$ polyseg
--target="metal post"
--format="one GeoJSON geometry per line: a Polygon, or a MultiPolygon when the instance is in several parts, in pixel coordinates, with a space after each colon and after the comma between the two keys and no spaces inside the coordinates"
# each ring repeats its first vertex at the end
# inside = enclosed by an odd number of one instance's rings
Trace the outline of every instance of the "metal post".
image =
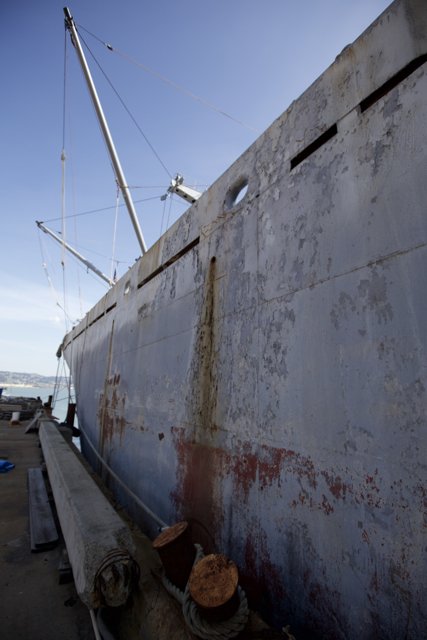
{"type": "Polygon", "coordinates": [[[66,26],[70,33],[73,45],[74,45],[81,65],[98,118],[112,162],[118,184],[123,196],[126,205],[143,255],[147,249],[134,206],[130,191],[128,187],[109,129],[86,59],[77,33],[77,30],[69,9],[65,6],[64,10],[66,26]]]}

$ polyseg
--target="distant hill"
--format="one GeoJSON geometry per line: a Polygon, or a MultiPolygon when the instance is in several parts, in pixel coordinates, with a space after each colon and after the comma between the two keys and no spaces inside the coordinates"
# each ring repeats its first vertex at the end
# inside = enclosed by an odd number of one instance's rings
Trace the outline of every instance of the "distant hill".
{"type": "Polygon", "coordinates": [[[40,387],[50,387],[54,386],[56,378],[55,376],[45,376],[33,373],[16,372],[6,371],[0,371],[0,386],[15,385],[28,385],[40,387]]]}

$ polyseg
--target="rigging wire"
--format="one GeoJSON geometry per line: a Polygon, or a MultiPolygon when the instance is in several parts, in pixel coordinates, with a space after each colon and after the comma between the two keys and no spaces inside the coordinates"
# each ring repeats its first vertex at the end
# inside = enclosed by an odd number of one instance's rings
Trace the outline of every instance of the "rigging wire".
{"type": "Polygon", "coordinates": [[[63,304],[65,324],[66,329],[68,330],[67,318],[67,314],[66,310],[67,306],[66,295],[66,284],[65,261],[65,216],[64,218],[65,212],[65,153],[61,153],[62,173],[62,185],[61,189],[62,197],[62,240],[63,240],[61,248],[61,260],[63,283],[63,304]]]}
{"type": "Polygon", "coordinates": [[[65,269],[65,261],[66,257],[65,240],[66,236],[65,221],[65,165],[66,157],[64,149],[62,149],[61,156],[61,236],[62,240],[61,253],[61,262],[63,273],[63,280],[64,310],[66,307],[66,292],[65,269]]]}
{"type": "Polygon", "coordinates": [[[148,73],[159,79],[170,86],[217,113],[231,120],[245,128],[255,133],[259,133],[259,130],[256,129],[231,115],[213,104],[163,75],[138,61],[129,55],[115,48],[110,44],[104,41],[100,38],[86,29],[81,25],[77,25],[83,30],[102,44],[110,51],[118,55],[134,65],[139,67],[148,73]]]}
{"type": "Polygon", "coordinates": [[[167,219],[165,231],[167,231],[169,227],[169,221],[171,212],[172,204],[172,200],[173,196],[171,195],[169,199],[169,207],[167,219]]]}
{"type": "MultiPolygon", "coordinates": [[[[64,83],[63,126],[63,147],[65,150],[66,126],[68,123],[68,129],[67,134],[69,147],[71,150],[71,159],[73,156],[73,132],[71,118],[71,112],[69,108],[67,114],[67,101],[66,84],[67,76],[68,54],[67,49],[65,46],[64,65],[64,83]]],[[[75,179],[73,162],[69,163],[67,161],[68,170],[71,171],[71,184],[72,210],[76,212],[75,183],[75,179]]],[[[76,268],[75,275],[76,273],[79,308],[81,318],[83,315],[83,300],[80,275],[80,271],[76,268]]],[[[76,220],[74,218],[73,231],[74,243],[77,244],[77,235],[78,237],[76,220]]],[[[65,27],[65,33],[66,45],[68,40],[68,31],[65,27]]],[[[64,215],[65,219],[72,217],[71,215],[64,215]]]]}
{"type": "MultiPolygon", "coordinates": [[[[83,315],[83,298],[81,285],[80,272],[79,270],[76,270],[76,274],[78,290],[78,296],[80,313],[80,317],[84,316],[83,315]]],[[[75,216],[73,221],[74,233],[74,238],[75,246],[78,246],[77,222],[75,216]]],[[[74,182],[73,185],[73,208],[75,208],[75,203],[74,182]]],[[[73,173],[72,176],[73,178],[73,173]]]]}
{"type": "Polygon", "coordinates": [[[164,189],[168,187],[164,185],[128,185],[128,188],[131,189],[156,189],[164,189]]]}
{"type": "Polygon", "coordinates": [[[60,384],[59,379],[60,359],[58,359],[57,366],[57,368],[55,378],[55,382],[53,392],[53,393],[52,403],[54,407],[56,403],[58,398],[59,388],[60,384]]]}
{"type": "Polygon", "coordinates": [[[163,228],[165,213],[167,198],[164,198],[163,203],[162,215],[161,220],[160,232],[159,237],[161,237],[163,232],[163,228]]]}
{"type": "Polygon", "coordinates": [[[118,183],[117,185],[116,202],[116,206],[114,224],[113,237],[112,246],[111,267],[110,274],[110,278],[114,283],[116,280],[116,273],[117,263],[115,260],[116,235],[117,231],[118,212],[119,208],[120,189],[118,183]],[[114,266],[116,262],[116,267],[114,266]]]}
{"type": "Polygon", "coordinates": [[[58,357],[54,388],[53,391],[53,396],[52,403],[54,408],[58,403],[67,400],[69,405],[74,399],[74,395],[71,391],[71,377],[66,367],[66,363],[63,355],[58,357]],[[64,387],[66,389],[67,395],[59,396],[60,392],[64,391],[64,387]]]}
{"type": "Polygon", "coordinates": [[[90,54],[92,58],[98,67],[108,83],[116,95],[123,107],[150,148],[154,155],[171,180],[173,178],[172,174],[166,166],[150,141],[131,112],[105,72],[91,50],[82,36],[80,34],[80,38],[90,54]]]}
{"type": "Polygon", "coordinates": [[[64,51],[64,74],[63,97],[63,133],[61,157],[61,218],[62,240],[61,260],[63,280],[63,303],[65,326],[68,330],[67,317],[66,284],[65,261],[66,257],[65,240],[66,236],[65,221],[65,212],[66,208],[65,195],[66,176],[65,173],[66,164],[65,143],[66,96],[67,64],[67,35],[65,32],[64,51]]]}
{"type": "Polygon", "coordinates": [[[56,291],[51,278],[50,275],[45,257],[43,248],[42,241],[41,231],[39,229],[39,236],[38,236],[42,262],[42,267],[45,273],[49,287],[50,291],[56,306],[62,310],[64,314],[68,317],[68,320],[71,324],[72,322],[71,318],[68,315],[65,309],[59,301],[59,297],[56,291]]]}
{"type": "MultiPolygon", "coordinates": [[[[74,214],[70,214],[65,218],[73,218],[92,214],[114,209],[116,208],[116,205],[110,205],[110,206],[94,209],[74,214]]],[[[161,198],[161,194],[156,196],[152,196],[148,198],[134,200],[134,203],[141,203],[159,199],[161,198]]],[[[58,217],[49,219],[42,221],[46,223],[55,222],[62,219],[61,217],[58,217]]],[[[127,205],[123,204],[119,204],[119,207],[123,207],[127,205]]]]}
{"type": "Polygon", "coordinates": [[[65,150],[65,134],[66,112],[66,101],[67,67],[67,29],[66,26],[64,32],[65,36],[64,47],[64,53],[63,86],[63,113],[62,134],[62,149],[65,150]]]}

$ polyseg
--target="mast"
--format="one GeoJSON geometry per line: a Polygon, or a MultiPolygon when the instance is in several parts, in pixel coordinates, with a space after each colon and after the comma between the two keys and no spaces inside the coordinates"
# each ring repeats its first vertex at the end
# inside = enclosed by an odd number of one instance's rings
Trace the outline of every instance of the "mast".
{"type": "Polygon", "coordinates": [[[99,270],[90,262],[79,253],[72,247],[61,238],[48,228],[40,221],[36,221],[37,226],[44,232],[49,235],[59,243],[78,259],[89,269],[93,271],[97,275],[111,286],[115,285],[114,281],[109,278],[105,275],[99,270]]]}
{"type": "Polygon", "coordinates": [[[111,159],[119,188],[120,188],[140,246],[142,254],[146,253],[147,249],[134,206],[131,194],[120,163],[109,129],[88,65],[80,42],[75,24],[68,7],[64,7],[65,21],[66,28],[69,30],[72,42],[76,50],[88,87],[100,125],[111,159]]]}

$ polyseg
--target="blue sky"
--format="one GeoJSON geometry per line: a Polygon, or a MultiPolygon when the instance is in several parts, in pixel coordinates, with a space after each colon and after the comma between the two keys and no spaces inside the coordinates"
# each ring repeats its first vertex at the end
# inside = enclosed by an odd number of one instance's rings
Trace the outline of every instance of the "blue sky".
{"type": "MultiPolygon", "coordinates": [[[[88,52],[88,58],[128,183],[132,186],[137,212],[148,246],[186,209],[180,201],[162,202],[159,197],[166,191],[171,175],[182,172],[188,184],[207,188],[255,139],[269,125],[332,63],[337,54],[357,37],[390,3],[386,0],[228,0],[193,0],[144,2],[140,0],[75,0],[69,7],[85,41],[167,169],[157,160],[88,52]],[[129,60],[143,64],[246,124],[250,129],[193,100],[129,60]],[[114,46],[112,53],[87,31],[114,46]]],[[[0,43],[2,88],[0,178],[1,190],[0,331],[0,369],[53,375],[56,370],[56,351],[68,326],[87,311],[107,289],[71,257],[64,257],[60,246],[36,229],[35,220],[42,220],[56,232],[61,231],[62,195],[61,150],[65,139],[65,207],[67,240],[109,276],[116,216],[116,189],[114,177],[78,62],[68,37],[66,48],[65,110],[64,105],[64,49],[63,0],[9,0],[0,7],[0,43]],[[97,213],[85,214],[95,209],[104,209],[97,213]]],[[[115,254],[118,275],[122,275],[141,253],[123,205],[117,211],[115,254]]]]}

